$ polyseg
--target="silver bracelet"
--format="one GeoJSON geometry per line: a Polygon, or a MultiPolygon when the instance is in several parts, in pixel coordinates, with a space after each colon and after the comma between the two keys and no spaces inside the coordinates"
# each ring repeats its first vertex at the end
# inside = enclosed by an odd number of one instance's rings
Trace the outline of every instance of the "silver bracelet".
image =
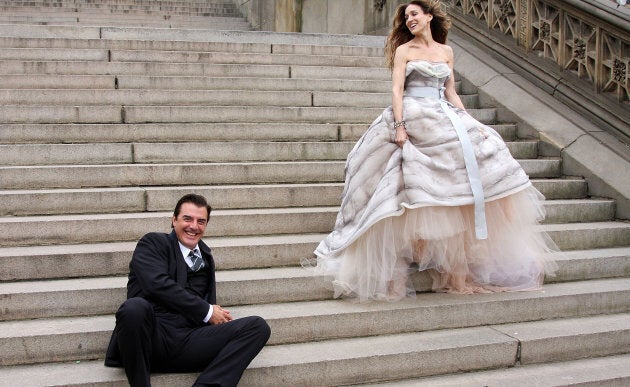
{"type": "Polygon", "coordinates": [[[401,126],[405,126],[406,124],[404,120],[400,120],[402,121],[394,122],[394,129],[395,129],[401,126]]]}

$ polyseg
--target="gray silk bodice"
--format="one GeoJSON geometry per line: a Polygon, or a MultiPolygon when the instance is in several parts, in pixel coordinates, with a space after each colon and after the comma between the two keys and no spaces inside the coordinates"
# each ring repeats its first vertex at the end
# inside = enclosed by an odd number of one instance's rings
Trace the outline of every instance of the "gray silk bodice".
{"type": "Polygon", "coordinates": [[[431,88],[438,90],[442,96],[443,95],[444,85],[451,73],[449,66],[443,62],[432,62],[421,60],[408,61],[406,69],[405,94],[409,95],[414,93],[414,89],[431,88]]]}

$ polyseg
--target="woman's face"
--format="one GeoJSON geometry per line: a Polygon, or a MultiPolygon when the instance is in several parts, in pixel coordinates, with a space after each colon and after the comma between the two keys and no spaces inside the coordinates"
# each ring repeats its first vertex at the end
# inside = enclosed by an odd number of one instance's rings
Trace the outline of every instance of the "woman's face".
{"type": "Polygon", "coordinates": [[[415,35],[427,28],[432,18],[432,14],[425,14],[422,8],[415,4],[409,4],[405,9],[405,19],[406,25],[410,32],[415,35]]]}

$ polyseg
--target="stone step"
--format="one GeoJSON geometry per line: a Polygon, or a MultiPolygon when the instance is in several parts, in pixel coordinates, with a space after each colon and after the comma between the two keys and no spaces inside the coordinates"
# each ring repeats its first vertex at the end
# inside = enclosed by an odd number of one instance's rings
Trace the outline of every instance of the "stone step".
{"type": "MultiPolygon", "coordinates": [[[[561,254],[553,254],[559,267],[555,277],[548,277],[544,279],[546,283],[570,281],[576,281],[584,279],[590,279],[607,278],[624,276],[630,269],[630,246],[609,248],[586,250],[563,251],[561,254]]],[[[130,252],[127,257],[131,256],[130,252]]]]}
{"type": "MultiPolygon", "coordinates": [[[[147,91],[162,90],[236,90],[259,91],[300,91],[307,90],[316,91],[386,93],[392,87],[389,81],[344,80],[322,79],[315,81],[311,79],[283,78],[237,77],[164,76],[136,76],[90,75],[42,75],[38,74],[22,75],[0,75],[0,89],[54,89],[69,93],[69,89],[86,89],[77,91],[85,94],[87,89],[96,90],[102,89],[112,91],[117,88],[118,92],[129,89],[147,91]]],[[[459,97],[468,98],[474,97],[469,95],[463,95],[459,97]]],[[[41,94],[42,90],[33,91],[41,94]]],[[[466,107],[476,107],[469,104],[466,107]]],[[[29,95],[24,93],[24,98],[29,95]]]]}
{"type": "Polygon", "coordinates": [[[630,223],[626,222],[599,222],[595,223],[548,224],[541,226],[541,228],[546,231],[561,250],[582,250],[611,247],[630,246],[630,223]]]}
{"type": "Polygon", "coordinates": [[[52,50],[43,48],[3,48],[0,52],[0,60],[4,61],[8,60],[31,61],[84,61],[88,62],[95,61],[110,62],[108,49],[72,49],[74,48],[52,50]]]}
{"type": "Polygon", "coordinates": [[[205,2],[197,1],[169,1],[159,0],[155,1],[141,0],[106,0],[97,2],[91,1],[61,0],[4,0],[0,5],[30,8],[39,6],[53,10],[59,8],[69,7],[90,9],[91,8],[103,8],[105,9],[119,7],[138,7],[142,9],[146,8],[181,7],[199,7],[222,8],[234,8],[233,3],[225,0],[210,0],[205,2]]]}
{"type": "MultiPolygon", "coordinates": [[[[281,345],[303,344],[318,345],[312,341],[330,340],[334,344],[339,339],[356,340],[364,336],[406,334],[426,331],[452,334],[460,328],[499,324],[522,323],[544,319],[575,318],[582,317],[592,323],[580,324],[583,328],[596,326],[586,315],[626,313],[630,310],[630,279],[622,278],[546,285],[544,291],[504,293],[466,296],[430,293],[419,293],[416,298],[395,303],[379,303],[357,304],[335,300],[235,306],[228,308],[234,316],[260,315],[268,321],[273,333],[264,352],[281,345]],[[419,320],[413,316],[427,316],[419,320]]],[[[8,365],[102,358],[114,323],[113,315],[77,318],[55,318],[0,322],[0,347],[3,353],[2,365],[8,365]]],[[[614,324],[600,324],[604,327],[613,325],[610,336],[628,329],[628,316],[622,315],[614,324]],[[615,328],[621,325],[625,330],[615,328]]],[[[275,351],[273,356],[261,355],[258,359],[268,361],[278,355],[275,351]]],[[[569,340],[576,339],[562,331],[551,337],[569,336],[569,340]]],[[[628,351],[624,340],[618,348],[628,351]]],[[[310,347],[308,354],[318,353],[315,347],[310,347]]],[[[454,343],[464,346],[459,337],[454,343]]],[[[517,358],[515,352],[510,361],[517,358]]]]}
{"type": "MultiPolygon", "coordinates": [[[[447,332],[431,332],[382,336],[357,339],[342,339],[331,342],[322,342],[271,347],[267,346],[249,366],[238,385],[272,386],[281,380],[288,385],[336,385],[368,381],[389,380],[393,377],[406,377],[435,374],[443,371],[468,370],[507,367],[511,365],[517,349],[517,342],[489,328],[471,328],[464,330],[452,330],[447,332]],[[461,355],[475,360],[461,365],[461,355]],[[486,356],[475,356],[482,351],[486,351],[486,356]],[[413,367],[405,366],[409,361],[413,363],[413,367]],[[404,351],[404,362],[399,351],[404,351]],[[384,375],[392,375],[387,379],[382,379],[384,375]],[[374,363],[370,367],[366,367],[369,362],[374,363]],[[434,365],[440,363],[441,369],[434,365]],[[379,361],[373,361],[377,356],[379,361]]],[[[169,385],[186,385],[194,382],[195,375],[189,374],[174,375],[169,385]]],[[[72,384],[92,384],[93,376],[73,371],[72,384]],[[77,381],[78,374],[84,377],[77,381]]],[[[114,374],[108,377],[124,383],[122,369],[101,371],[114,374]]],[[[47,385],[56,385],[48,378],[47,385]]],[[[61,383],[68,384],[67,375],[61,383]]]]}
{"type": "MultiPolygon", "coordinates": [[[[115,312],[126,296],[127,276],[112,277],[84,278],[73,279],[7,282],[0,283],[0,294],[4,295],[0,303],[0,321],[33,319],[38,318],[96,315],[115,312]]],[[[217,293],[221,295],[220,303],[225,306],[291,302],[331,299],[333,295],[331,290],[323,286],[322,278],[313,275],[311,271],[298,266],[255,269],[221,270],[217,271],[217,293]]],[[[580,281],[613,277],[620,274],[613,269],[630,268],[629,247],[613,249],[604,253],[600,250],[576,252],[567,257],[559,254],[559,273],[554,277],[547,277],[546,282],[556,283],[569,280],[580,281]],[[593,276],[588,272],[593,265],[605,264],[593,276]],[[613,260],[612,256],[618,258],[613,262],[605,263],[601,256],[613,260]],[[610,263],[619,265],[614,267],[610,263]]],[[[420,292],[431,292],[431,280],[428,272],[417,272],[412,276],[416,290],[420,292]]]]}
{"type": "MultiPolygon", "coordinates": [[[[127,242],[69,245],[14,247],[0,247],[1,268],[0,281],[58,278],[121,275],[128,273],[128,263],[135,246],[135,241],[127,242]]],[[[312,257],[317,244],[324,238],[324,234],[289,235],[239,237],[214,237],[209,242],[213,247],[217,269],[224,270],[288,266],[298,266],[302,259],[312,257]]],[[[557,276],[547,279],[555,282],[594,278],[612,277],[627,272],[630,258],[628,251],[629,247],[615,247],[602,249],[567,251],[557,257],[560,268],[557,276]]],[[[597,245],[602,243],[596,239],[597,245]]],[[[558,239],[562,236],[556,235],[558,239]]]]}
{"type": "MultiPolygon", "coordinates": [[[[137,241],[123,242],[65,245],[14,247],[0,247],[0,258],[2,267],[0,280],[4,281],[107,276],[123,275],[128,273],[128,265],[137,241]]],[[[324,234],[290,234],[243,237],[216,237],[206,241],[211,244],[217,270],[226,270],[294,266],[299,266],[301,259],[313,257],[313,252],[317,245],[325,236],[324,234]]]]}
{"type": "Polygon", "coordinates": [[[608,315],[558,320],[514,323],[494,327],[501,332],[520,341],[520,364],[527,364],[544,363],[552,359],[556,361],[564,361],[615,354],[630,353],[630,314],[622,314],[620,315],[608,315]],[[569,337],[575,340],[565,340],[569,337]]]}
{"type": "MultiPolygon", "coordinates": [[[[170,29],[146,28],[103,27],[98,35],[91,31],[83,31],[79,28],[78,34],[91,34],[92,38],[134,40],[152,40],[201,41],[215,41],[261,43],[330,46],[372,47],[383,50],[384,36],[336,34],[306,33],[268,32],[261,33],[257,31],[232,31],[228,34],[209,29],[170,29]]],[[[41,36],[75,38],[77,31],[70,32],[68,28],[47,28],[43,26],[36,29],[31,29],[27,31],[19,30],[19,36],[41,36]]]]}
{"type": "Polygon", "coordinates": [[[185,194],[192,191],[204,195],[216,210],[221,209],[331,206],[338,205],[343,187],[341,183],[314,183],[308,184],[231,185],[213,186],[167,187],[141,187],[94,189],[13,191],[0,191],[0,201],[4,204],[0,210],[0,216],[48,215],[61,214],[79,214],[115,212],[169,211],[175,202],[185,194]]]}
{"type": "MultiPolygon", "coordinates": [[[[325,92],[293,91],[216,90],[98,90],[86,90],[80,89],[70,90],[56,89],[22,90],[0,89],[0,103],[5,106],[18,105],[22,107],[40,105],[55,109],[58,105],[65,106],[78,106],[103,105],[107,106],[118,105],[130,106],[139,105],[183,106],[188,107],[197,105],[202,106],[281,106],[288,107],[335,106],[335,99],[325,92]]],[[[369,102],[366,107],[387,106],[383,93],[373,93],[365,95],[357,93],[361,98],[362,102],[369,102]]]]}
{"type": "Polygon", "coordinates": [[[562,177],[564,178],[552,179],[530,179],[534,186],[544,195],[547,200],[566,199],[582,199],[586,197],[588,193],[588,187],[586,182],[581,178],[562,177]]]}
{"type": "MultiPolygon", "coordinates": [[[[207,42],[165,41],[121,40],[74,38],[52,38],[40,37],[34,38],[14,36],[8,32],[4,32],[0,23],[0,46],[9,49],[13,49],[13,57],[22,50],[32,53],[40,53],[47,48],[62,52],[87,49],[92,50],[108,50],[112,49],[125,50],[145,50],[176,51],[181,50],[185,51],[206,52],[236,52],[269,54],[276,45],[261,43],[207,42]]],[[[355,52],[349,49],[348,53],[355,52]]]]}
{"type": "Polygon", "coordinates": [[[121,14],[126,16],[150,18],[165,15],[189,15],[199,17],[206,15],[211,15],[215,17],[226,16],[235,17],[238,13],[233,5],[227,6],[224,4],[219,5],[203,4],[192,5],[183,3],[177,4],[137,4],[139,3],[118,4],[98,2],[86,3],[74,3],[66,4],[54,3],[31,2],[30,4],[14,5],[0,4],[0,9],[7,13],[19,13],[28,10],[39,15],[55,15],[61,12],[66,13],[74,12],[79,14],[96,15],[114,15],[121,14]]]}
{"type": "MultiPolygon", "coordinates": [[[[14,32],[17,27],[8,29],[0,23],[0,47],[4,47],[17,49],[22,48],[86,49],[148,50],[175,51],[220,52],[237,52],[311,55],[354,56],[383,58],[383,47],[309,44],[304,43],[294,44],[288,44],[269,42],[255,42],[251,43],[240,41],[226,41],[222,39],[218,41],[186,41],[182,40],[128,39],[80,38],[30,37],[14,32]]],[[[229,20],[222,17],[221,20],[229,20]]]]}
{"type": "Polygon", "coordinates": [[[107,8],[111,6],[149,6],[154,7],[175,6],[179,7],[184,6],[190,6],[188,7],[199,6],[225,7],[229,8],[233,7],[233,3],[228,0],[209,0],[204,2],[199,0],[185,1],[181,0],[177,1],[172,1],[158,0],[154,1],[144,0],[106,0],[98,2],[75,0],[3,0],[0,4],[7,6],[12,6],[30,8],[34,6],[40,6],[52,9],[68,6],[73,7],[98,8],[107,8]]]}
{"type": "MultiPolygon", "coordinates": [[[[122,26],[142,27],[144,23],[151,22],[168,21],[172,19],[179,20],[180,28],[192,28],[199,24],[199,19],[206,18],[218,19],[223,18],[236,20],[242,23],[246,21],[234,9],[214,7],[203,7],[186,5],[176,6],[171,5],[147,6],[134,5],[93,8],[70,6],[32,6],[28,7],[12,6],[0,6],[3,13],[4,19],[12,23],[16,22],[37,20],[52,25],[63,25],[66,20],[77,22],[86,19],[91,20],[99,26],[108,26],[107,21],[115,21],[114,26],[120,26],[119,22],[126,21],[122,26]],[[185,17],[189,17],[193,19],[186,23],[185,17]],[[99,14],[103,16],[104,21],[98,19],[99,14]]],[[[209,28],[207,23],[203,28],[209,28]]]]}
{"type": "Polygon", "coordinates": [[[0,89],[63,89],[67,91],[70,89],[83,89],[90,88],[95,90],[100,89],[115,89],[116,77],[112,75],[43,75],[39,74],[29,75],[0,75],[0,89]]]}
{"type": "MultiPolygon", "coordinates": [[[[359,384],[363,386],[396,386],[403,387],[428,386],[461,387],[473,385],[523,385],[524,381],[532,381],[532,385],[553,385],[574,386],[597,385],[624,385],[630,381],[630,371],[626,366],[630,359],[630,355],[618,355],[566,362],[557,362],[541,365],[517,366],[492,370],[465,372],[442,376],[433,376],[416,379],[400,380],[393,382],[381,382],[377,384],[359,384]]],[[[28,377],[33,386],[47,385],[54,386],[77,385],[126,384],[126,379],[122,369],[104,367],[101,360],[66,363],[56,363],[34,366],[20,366],[6,367],[0,370],[6,377],[8,382],[21,381],[28,377]]],[[[168,387],[176,385],[189,385],[195,382],[196,374],[153,374],[151,381],[157,387],[168,387]]],[[[241,381],[240,386],[261,386],[256,380],[250,384],[246,381],[241,381]]],[[[301,382],[306,385],[308,380],[301,382]]],[[[244,375],[249,375],[247,369],[244,375]]]]}
{"type": "MultiPolygon", "coordinates": [[[[100,2],[104,7],[108,4],[138,4],[161,5],[178,5],[187,4],[191,5],[196,4],[203,5],[207,4],[220,5],[232,4],[229,0],[105,0],[100,2]]],[[[51,8],[64,4],[70,4],[78,6],[91,2],[90,1],[78,0],[40,0],[42,1],[34,0],[1,0],[0,4],[18,6],[30,6],[38,4],[46,5],[51,8]]]]}
{"type": "MultiPolygon", "coordinates": [[[[135,241],[150,230],[169,232],[172,212],[162,212],[144,213],[76,215],[63,215],[39,217],[10,217],[0,218],[0,230],[13,229],[3,237],[3,246],[36,245],[87,243],[98,243],[116,241],[135,241]],[[34,230],[26,234],[18,235],[28,223],[32,227],[33,222],[43,222],[39,231],[34,230]],[[85,228],[87,223],[91,224],[89,230],[85,228]]],[[[307,208],[225,210],[213,211],[209,225],[206,231],[206,237],[272,235],[276,234],[321,233],[329,232],[332,228],[338,207],[315,207],[307,208]]]]}
{"type": "MultiPolygon", "coordinates": [[[[290,162],[217,163],[136,164],[87,165],[21,166],[12,166],[0,167],[0,189],[28,189],[64,188],[71,189],[93,187],[105,187],[118,188],[136,186],[184,185],[189,186],[204,185],[261,184],[296,183],[322,183],[343,181],[345,161],[294,161],[290,162]]],[[[526,173],[532,178],[546,178],[559,176],[560,160],[554,159],[525,159],[519,161],[526,173]]]]}
{"type": "Polygon", "coordinates": [[[627,296],[630,292],[630,278],[615,278],[598,280],[548,284],[540,291],[466,295],[467,296],[437,293],[418,293],[415,299],[409,299],[395,303],[350,303],[346,301],[331,300],[289,303],[284,305],[270,304],[236,306],[229,308],[236,317],[257,314],[272,321],[271,325],[273,333],[269,344],[280,344],[347,337],[354,337],[456,328],[495,324],[518,323],[546,319],[571,318],[601,314],[627,313],[630,309],[627,296]],[[352,319],[355,314],[371,317],[367,318],[352,319]],[[427,316],[421,320],[416,316],[427,316]],[[318,326],[318,330],[313,330],[312,326],[318,326]],[[317,322],[311,321],[313,317],[317,322]]]}
{"type": "MultiPolygon", "coordinates": [[[[205,28],[208,28],[210,23],[233,22],[245,22],[245,19],[239,15],[213,15],[177,14],[165,12],[156,15],[136,14],[131,11],[126,13],[116,13],[106,12],[96,9],[60,9],[59,7],[39,8],[36,13],[32,7],[14,7],[10,9],[6,6],[3,15],[9,18],[14,17],[22,18],[29,17],[46,21],[51,21],[57,19],[63,20],[65,18],[77,20],[87,19],[99,21],[98,16],[105,20],[110,21],[136,22],[135,27],[142,27],[141,23],[150,22],[169,22],[174,21],[182,24],[181,28],[192,28],[200,22],[205,21],[205,28]]],[[[47,25],[56,25],[51,22],[47,25]]]]}
{"type": "Polygon", "coordinates": [[[272,32],[246,31],[230,31],[229,35],[223,31],[219,31],[206,28],[180,28],[174,29],[156,28],[113,27],[36,25],[14,24],[0,24],[0,36],[28,38],[83,39],[125,40],[166,41],[205,42],[254,43],[300,45],[337,46],[370,47],[383,52],[383,36],[333,34],[272,32]]]}
{"type": "MultiPolygon", "coordinates": [[[[358,108],[269,106],[162,106],[158,105],[146,106],[97,105],[89,106],[32,106],[6,105],[0,107],[0,122],[9,123],[174,123],[225,122],[225,121],[242,123],[261,122],[284,122],[345,123],[362,123],[367,124],[366,117],[375,118],[383,112],[383,108],[358,108]]],[[[482,116],[481,119],[487,122],[494,122],[496,111],[492,109],[475,110],[470,109],[471,115],[482,116]]]]}
{"type": "MultiPolygon", "coordinates": [[[[362,68],[382,68],[384,59],[377,57],[322,55],[280,54],[240,53],[220,52],[173,51],[141,50],[109,50],[110,60],[114,62],[151,62],[204,63],[239,64],[277,64],[311,66],[325,66],[356,67],[358,72],[362,68]]],[[[0,59],[23,59],[19,57],[12,58],[9,53],[0,55],[0,59]]]]}
{"type": "Polygon", "coordinates": [[[314,66],[304,66],[261,64],[241,64],[237,66],[233,64],[207,63],[178,63],[124,62],[80,61],[38,61],[0,60],[0,71],[5,74],[81,75],[115,75],[120,76],[127,75],[186,76],[259,77],[313,79],[333,79],[390,81],[390,74],[385,68],[365,68],[358,72],[356,67],[314,66]]]}
{"type": "MultiPolygon", "coordinates": [[[[105,0],[100,2],[101,6],[105,6],[108,4],[127,4],[132,5],[136,4],[155,5],[192,5],[196,4],[201,5],[206,5],[208,4],[225,6],[232,3],[228,0],[105,0]]],[[[1,0],[0,4],[18,6],[29,6],[41,4],[51,8],[64,4],[70,4],[76,6],[86,5],[93,2],[86,0],[9,0],[1,0]]]]}
{"type": "Polygon", "coordinates": [[[36,167],[0,167],[0,183],[3,189],[40,189],[57,187],[61,188],[146,186],[177,185],[205,185],[283,183],[339,182],[343,180],[344,163],[340,161],[320,162],[218,163],[209,164],[205,163],[158,165],[140,165],[62,166],[36,167]]]}
{"type": "MultiPolygon", "coordinates": [[[[205,196],[216,209],[332,206],[339,205],[343,183],[312,183],[310,184],[281,184],[169,187],[96,188],[48,190],[43,189],[29,190],[10,190],[0,191],[0,202],[4,203],[0,210],[0,216],[75,214],[156,211],[168,211],[181,196],[192,191],[205,196]]],[[[582,179],[535,179],[531,182],[548,200],[567,199],[582,199],[586,197],[587,183],[582,179]]]]}
{"type": "Polygon", "coordinates": [[[77,61],[128,62],[206,63],[225,64],[257,64],[280,65],[323,66],[356,67],[357,71],[362,68],[382,68],[384,59],[375,57],[324,55],[279,54],[240,52],[183,51],[179,50],[170,51],[146,50],[81,49],[63,48],[52,50],[45,48],[3,48],[0,52],[0,61],[77,61]]]}
{"type": "MultiPolygon", "coordinates": [[[[105,14],[117,15],[118,14],[143,16],[180,15],[186,15],[201,16],[205,15],[220,16],[239,16],[237,11],[234,6],[228,7],[224,5],[200,5],[193,6],[185,4],[180,5],[146,4],[117,4],[97,2],[90,3],[57,4],[43,3],[34,3],[26,4],[31,12],[40,14],[49,10],[69,12],[78,11],[82,13],[105,14]]],[[[0,9],[4,12],[13,12],[24,8],[19,5],[0,5],[0,9]]]]}
{"type": "MultiPolygon", "coordinates": [[[[226,123],[216,123],[104,124],[0,124],[0,143],[5,144],[36,143],[56,144],[63,143],[111,143],[146,142],[239,141],[239,140],[254,141],[356,141],[368,128],[369,124],[360,123],[356,124],[296,123],[287,122],[267,123],[226,123]]],[[[507,141],[514,141],[516,137],[516,124],[489,124],[507,141]]]]}
{"type": "Polygon", "coordinates": [[[615,205],[614,200],[606,199],[572,199],[570,200],[547,200],[544,204],[546,214],[544,222],[547,224],[556,223],[594,222],[612,220],[615,218],[615,205]]]}
{"type": "MultiPolygon", "coordinates": [[[[519,348],[507,339],[512,339],[522,345],[524,341],[499,330],[504,326],[485,327],[448,330],[340,340],[267,347],[263,353],[252,362],[250,370],[243,378],[244,384],[271,385],[281,374],[288,384],[299,385],[304,378],[315,385],[331,385],[399,379],[411,376],[415,377],[493,368],[506,368],[515,366],[519,348]],[[272,367],[279,375],[271,375],[265,367],[272,367]],[[297,362],[295,353],[301,353],[297,362]],[[289,372],[295,368],[294,374],[289,372]]],[[[613,354],[627,352],[630,341],[630,319],[625,315],[575,319],[570,320],[578,329],[570,334],[556,331],[552,322],[539,324],[538,328],[561,344],[558,348],[576,348],[583,344],[581,331],[588,332],[588,338],[598,344],[595,348],[600,352],[613,354]],[[597,326],[601,322],[606,322],[607,326],[597,326]],[[597,342],[598,338],[604,339],[606,343],[597,342]]],[[[544,357],[548,361],[555,361],[551,352],[544,357]]],[[[564,352],[571,357],[572,351],[564,352]]]]}
{"type": "Polygon", "coordinates": [[[14,8],[0,7],[3,13],[0,17],[0,22],[8,24],[46,25],[65,26],[107,27],[160,28],[187,28],[247,31],[252,30],[250,24],[237,13],[231,12],[226,13],[215,10],[208,12],[203,10],[185,9],[168,11],[164,10],[143,10],[133,9],[97,10],[81,9],[73,14],[71,9],[66,8],[62,12],[56,13],[52,11],[46,12],[45,8],[37,8],[27,11],[14,8]],[[211,22],[203,22],[204,18],[217,18],[232,19],[235,21],[226,21],[215,24],[211,22]],[[38,15],[23,15],[27,12],[36,12],[38,15]],[[186,22],[185,17],[190,17],[194,19],[186,22]],[[98,17],[102,14],[106,17],[98,17]],[[173,23],[170,18],[174,18],[173,23]]]}
{"type": "MultiPolygon", "coordinates": [[[[88,278],[40,281],[0,282],[0,293],[4,297],[0,302],[0,321],[40,318],[96,315],[114,313],[126,297],[127,276],[114,277],[88,278]]],[[[331,299],[334,293],[322,286],[321,278],[313,276],[311,272],[300,267],[275,268],[234,270],[217,272],[217,294],[221,294],[220,303],[225,306],[268,303],[277,303],[331,299]]],[[[429,291],[431,286],[425,286],[418,290],[429,291]]]]}
{"type": "Polygon", "coordinates": [[[93,15],[85,12],[79,13],[69,13],[54,15],[22,15],[15,11],[10,11],[11,15],[6,14],[0,15],[0,23],[9,24],[19,23],[48,25],[52,24],[57,25],[111,26],[149,27],[158,28],[212,28],[218,30],[252,30],[251,26],[246,20],[236,17],[211,17],[214,19],[229,19],[220,21],[202,20],[203,16],[190,16],[198,19],[196,20],[190,20],[182,19],[182,15],[171,15],[166,13],[149,17],[143,17],[139,16],[129,17],[124,14],[117,13],[107,17],[100,15],[93,15]],[[175,19],[174,16],[181,16],[175,19]]]}
{"type": "MultiPolygon", "coordinates": [[[[343,107],[281,106],[165,106],[156,105],[146,106],[95,105],[91,106],[28,106],[10,105],[0,107],[0,122],[9,123],[168,123],[231,122],[240,123],[263,122],[363,123],[367,125],[366,117],[373,119],[383,113],[383,107],[366,108],[360,107],[347,108],[343,107]]],[[[487,124],[496,122],[496,110],[491,108],[485,109],[469,109],[468,112],[479,121],[487,124]]]]}
{"type": "MultiPolygon", "coordinates": [[[[348,154],[354,146],[354,142],[204,142],[157,143],[134,143],[128,144],[120,143],[72,144],[48,144],[0,145],[0,164],[7,166],[16,166],[70,164],[75,165],[143,163],[231,162],[243,162],[252,161],[265,162],[288,161],[345,160],[348,154]]],[[[536,159],[538,152],[536,141],[522,141],[520,142],[507,142],[508,148],[516,159],[536,159]]]]}
{"type": "MultiPolygon", "coordinates": [[[[136,240],[150,230],[168,230],[172,212],[156,212],[152,213],[124,213],[81,215],[60,215],[21,217],[0,217],[0,231],[3,236],[5,246],[14,246],[86,243],[98,243],[114,241],[129,241],[136,240]],[[33,224],[38,224],[38,228],[33,231],[33,224]]],[[[213,212],[210,225],[206,232],[206,237],[233,236],[249,236],[274,234],[325,233],[332,231],[338,207],[301,208],[246,209],[242,210],[218,210],[213,212]]],[[[557,207],[554,212],[570,211],[575,212],[574,218],[580,220],[581,213],[593,212],[582,223],[576,224],[570,223],[552,224],[556,220],[563,221],[548,215],[543,228],[551,230],[551,236],[562,249],[584,249],[630,245],[630,224],[621,222],[607,222],[611,209],[601,211],[605,216],[597,212],[600,206],[613,206],[610,202],[593,202],[594,211],[590,211],[589,206],[580,203],[574,204],[569,202],[562,204],[545,203],[545,207],[550,209],[557,207]],[[572,233],[576,235],[588,232],[577,246],[566,243],[566,239],[573,240],[572,233]],[[623,236],[624,231],[629,235],[623,236]]]]}
{"type": "MultiPolygon", "coordinates": [[[[607,386],[620,386],[630,384],[630,370],[627,366],[630,362],[630,354],[619,355],[585,359],[566,362],[552,362],[545,364],[540,364],[512,367],[503,369],[451,374],[452,375],[437,376],[375,384],[365,384],[361,386],[382,387],[430,387],[434,386],[451,387],[461,387],[473,385],[517,386],[525,384],[543,386],[607,386]]],[[[97,369],[99,365],[94,363],[93,367],[97,369]]],[[[119,376],[113,376],[114,381],[119,376]]]]}
{"type": "MultiPolygon", "coordinates": [[[[382,60],[382,49],[374,47],[341,46],[331,45],[324,46],[303,44],[257,43],[210,41],[166,41],[90,39],[38,38],[19,37],[7,34],[6,36],[2,35],[2,25],[0,25],[0,47],[5,47],[12,50],[12,56],[17,56],[21,49],[33,56],[45,49],[53,49],[63,52],[82,49],[101,50],[120,50],[163,51],[170,52],[175,51],[216,53],[247,53],[305,55],[357,57],[369,57],[382,60]]],[[[333,62],[328,66],[335,66],[333,62]]]]}
{"type": "MultiPolygon", "coordinates": [[[[49,107],[59,105],[121,105],[128,107],[136,105],[157,105],[184,106],[188,107],[197,105],[204,106],[208,105],[217,106],[270,106],[299,107],[335,107],[382,108],[391,103],[391,96],[386,93],[344,92],[310,91],[288,90],[278,91],[233,89],[229,90],[164,90],[126,89],[108,90],[96,89],[92,90],[78,89],[69,90],[65,89],[39,89],[35,90],[7,89],[0,89],[0,103],[7,106],[14,105],[26,106],[35,105],[41,105],[49,107]]],[[[474,96],[467,96],[462,99],[469,107],[474,108],[475,100],[474,96]]]]}
{"type": "MultiPolygon", "coordinates": [[[[128,142],[233,141],[243,140],[252,141],[331,141],[353,139],[366,130],[369,125],[359,124],[294,123],[289,122],[267,123],[226,123],[188,123],[138,124],[0,124],[0,143],[77,143],[128,142]]],[[[508,135],[514,132],[515,127],[503,129],[508,135]]]]}

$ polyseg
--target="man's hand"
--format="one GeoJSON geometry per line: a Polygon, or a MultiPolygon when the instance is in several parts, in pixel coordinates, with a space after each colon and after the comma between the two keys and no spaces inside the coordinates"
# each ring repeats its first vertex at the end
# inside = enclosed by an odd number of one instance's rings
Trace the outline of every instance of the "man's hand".
{"type": "Polygon", "coordinates": [[[222,308],[218,305],[213,305],[213,310],[212,315],[209,321],[207,322],[210,324],[221,324],[227,322],[234,320],[233,319],[229,311],[222,308]]]}

